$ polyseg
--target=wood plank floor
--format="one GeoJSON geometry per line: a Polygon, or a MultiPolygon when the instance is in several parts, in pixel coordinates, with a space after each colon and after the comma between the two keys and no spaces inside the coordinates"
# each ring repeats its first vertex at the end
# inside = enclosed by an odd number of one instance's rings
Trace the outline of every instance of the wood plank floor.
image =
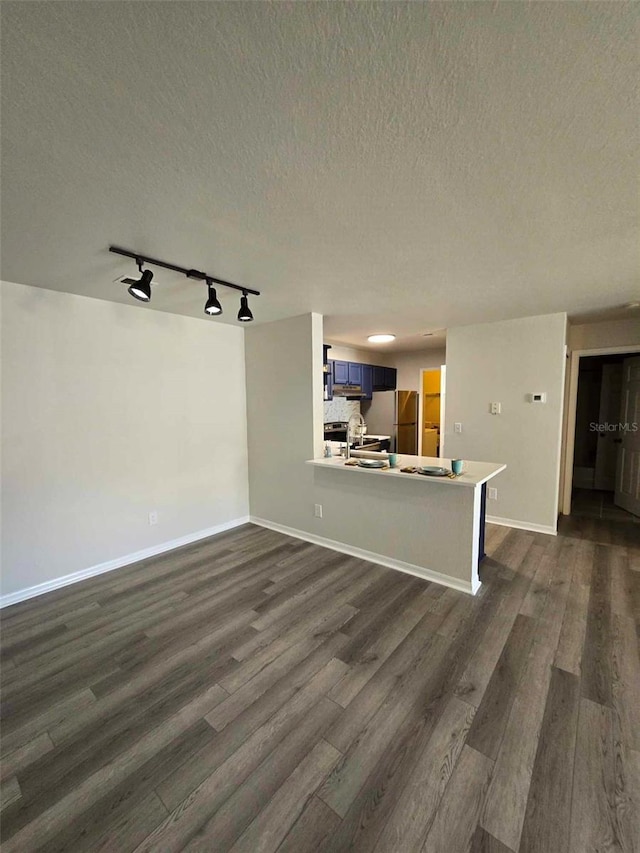
{"type": "Polygon", "coordinates": [[[640,607],[640,526],[593,518],[567,518],[558,537],[488,526],[482,590],[475,598],[251,525],[6,609],[2,615],[2,850],[12,851],[228,851],[250,853],[360,850],[375,853],[498,851],[502,853],[587,853],[591,851],[640,851],[640,660],[638,650],[640,607]]]}

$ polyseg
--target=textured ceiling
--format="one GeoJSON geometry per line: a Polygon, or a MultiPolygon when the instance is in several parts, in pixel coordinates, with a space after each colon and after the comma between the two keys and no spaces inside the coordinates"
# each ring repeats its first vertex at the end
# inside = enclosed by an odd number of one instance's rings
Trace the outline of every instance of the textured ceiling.
{"type": "MultiPolygon", "coordinates": [[[[129,301],[124,286],[114,281],[134,268],[105,250],[112,242],[262,290],[251,306],[261,322],[313,310],[325,314],[327,336],[357,345],[370,331],[396,331],[399,349],[412,347],[424,332],[459,324],[557,311],[588,317],[639,298],[637,159],[638,3],[486,3],[48,2],[2,2],[2,278],[117,301],[129,301]]],[[[158,270],[152,308],[203,317],[204,286],[158,270]]],[[[238,298],[223,291],[224,320],[234,321],[238,298]]]]}

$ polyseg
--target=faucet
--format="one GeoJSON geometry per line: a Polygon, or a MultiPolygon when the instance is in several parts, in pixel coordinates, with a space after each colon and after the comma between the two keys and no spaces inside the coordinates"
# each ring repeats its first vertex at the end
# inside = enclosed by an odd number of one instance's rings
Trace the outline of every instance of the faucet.
{"type": "Polygon", "coordinates": [[[360,431],[360,443],[363,444],[364,440],[364,436],[362,431],[362,427],[366,427],[366,423],[362,414],[359,412],[351,415],[347,424],[346,437],[346,458],[349,459],[351,454],[350,449],[350,440],[352,423],[353,419],[357,419],[361,428],[360,431]]]}

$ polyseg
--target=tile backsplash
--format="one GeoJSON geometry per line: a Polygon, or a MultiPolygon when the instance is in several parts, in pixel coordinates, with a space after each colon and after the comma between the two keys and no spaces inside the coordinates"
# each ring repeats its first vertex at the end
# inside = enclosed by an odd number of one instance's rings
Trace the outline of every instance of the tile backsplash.
{"type": "Polygon", "coordinates": [[[337,422],[342,421],[347,422],[352,415],[360,413],[360,403],[357,399],[355,401],[340,397],[337,397],[329,401],[324,401],[324,422],[337,422]]]}

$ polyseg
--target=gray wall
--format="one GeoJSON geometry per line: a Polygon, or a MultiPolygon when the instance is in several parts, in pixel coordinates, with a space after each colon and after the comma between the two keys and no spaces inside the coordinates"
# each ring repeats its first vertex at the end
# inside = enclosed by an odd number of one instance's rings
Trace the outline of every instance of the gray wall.
{"type": "Polygon", "coordinates": [[[249,328],[245,331],[250,496],[251,516],[292,530],[323,537],[351,548],[362,549],[403,564],[446,574],[468,589],[473,537],[472,523],[473,489],[444,487],[421,478],[417,481],[383,478],[346,471],[328,471],[304,464],[306,460],[322,455],[322,317],[311,314],[249,328]],[[469,544],[463,560],[452,548],[452,542],[469,544]],[[323,506],[323,518],[313,517],[315,503],[323,506]]]}
{"type": "Polygon", "coordinates": [[[2,518],[3,594],[8,594],[248,516],[248,490],[243,330],[148,309],[141,305],[124,305],[15,284],[2,283],[2,518]],[[148,513],[158,511],[158,526],[149,526],[148,513]]]}
{"type": "Polygon", "coordinates": [[[640,345],[640,317],[636,316],[628,319],[607,321],[581,325],[568,325],[568,342],[570,350],[593,349],[611,347],[619,347],[640,345]]]}
{"type": "Polygon", "coordinates": [[[530,526],[550,530],[556,530],[565,363],[566,314],[561,313],[450,329],[447,335],[447,399],[445,417],[445,452],[447,456],[480,461],[507,463],[508,468],[489,484],[498,488],[498,500],[487,502],[487,515],[530,526]],[[525,399],[528,392],[547,392],[546,404],[532,404],[525,399]],[[502,402],[502,414],[493,416],[488,412],[491,401],[502,402]],[[459,435],[454,432],[454,422],[462,422],[463,432],[459,435]]]}
{"type": "Polygon", "coordinates": [[[421,392],[421,370],[439,368],[446,363],[446,349],[442,349],[433,349],[395,354],[394,365],[397,370],[397,389],[421,392]]]}
{"type": "Polygon", "coordinates": [[[249,465],[251,514],[297,528],[307,528],[313,515],[312,470],[304,464],[305,460],[322,455],[323,435],[322,394],[322,316],[315,314],[306,315],[247,328],[245,334],[249,465]]]}

